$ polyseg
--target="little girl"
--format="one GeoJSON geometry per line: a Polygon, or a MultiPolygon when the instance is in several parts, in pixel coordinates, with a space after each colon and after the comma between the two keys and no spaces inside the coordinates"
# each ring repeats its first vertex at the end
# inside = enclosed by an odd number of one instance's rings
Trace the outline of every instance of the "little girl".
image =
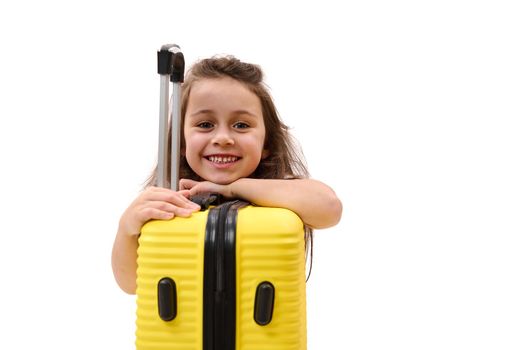
{"type": "Polygon", "coordinates": [[[152,186],[156,183],[156,176],[154,171],[145,189],[122,214],[112,253],[112,266],[117,283],[126,293],[135,294],[136,280],[138,237],[144,223],[152,219],[170,219],[175,216],[188,217],[200,208],[188,198],[202,192],[218,193],[227,198],[240,198],[259,206],[280,207],[294,211],[304,222],[306,230],[331,227],[339,222],[342,210],[341,202],[336,195],[327,185],[309,178],[307,170],[293,144],[287,128],[280,119],[270,95],[263,82],[263,73],[259,67],[229,56],[205,59],[195,63],[188,73],[182,88],[181,109],[183,132],[181,151],[180,170],[181,178],[179,191],[152,186]]]}

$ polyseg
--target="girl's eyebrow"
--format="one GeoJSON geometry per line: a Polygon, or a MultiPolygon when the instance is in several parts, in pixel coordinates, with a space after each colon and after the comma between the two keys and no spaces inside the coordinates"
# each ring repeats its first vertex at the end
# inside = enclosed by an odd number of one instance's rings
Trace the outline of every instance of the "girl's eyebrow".
{"type": "MultiPolygon", "coordinates": [[[[247,110],[236,110],[231,113],[233,115],[247,115],[251,117],[257,118],[257,115],[247,110]]],[[[214,111],[210,109],[200,109],[202,110],[197,110],[197,111],[190,114],[190,117],[199,115],[204,114],[211,115],[209,114],[214,114],[214,111]]]]}
{"type": "Polygon", "coordinates": [[[237,110],[232,113],[232,114],[237,115],[247,115],[252,117],[257,118],[257,115],[247,110],[237,110]]]}
{"type": "Polygon", "coordinates": [[[197,111],[189,115],[191,116],[189,117],[198,115],[203,114],[213,114],[213,111],[209,109],[200,109],[202,110],[197,110],[197,111]]]}

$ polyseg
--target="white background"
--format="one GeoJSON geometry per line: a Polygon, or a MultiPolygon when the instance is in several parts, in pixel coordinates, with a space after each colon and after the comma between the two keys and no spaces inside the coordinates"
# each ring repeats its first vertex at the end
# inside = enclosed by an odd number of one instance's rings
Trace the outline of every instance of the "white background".
{"type": "Polygon", "coordinates": [[[156,51],[162,44],[174,42],[181,44],[188,63],[215,54],[228,53],[262,65],[280,113],[302,145],[313,176],[335,188],[345,207],[340,225],[316,233],[313,274],[308,284],[309,349],[526,349],[526,125],[526,14],[519,1],[221,1],[62,1],[4,1],[0,6],[0,187],[1,218],[0,271],[0,349],[133,349],[134,343],[135,301],[114,284],[109,258],[118,220],[155,163],[159,81],[156,71],[156,51]]]}

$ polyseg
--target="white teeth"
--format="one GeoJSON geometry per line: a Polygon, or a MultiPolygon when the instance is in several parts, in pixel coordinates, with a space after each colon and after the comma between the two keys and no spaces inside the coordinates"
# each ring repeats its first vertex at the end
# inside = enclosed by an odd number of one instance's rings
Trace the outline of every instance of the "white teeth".
{"type": "Polygon", "coordinates": [[[230,156],[227,157],[211,156],[207,158],[214,163],[228,163],[232,162],[237,161],[238,157],[234,157],[230,156]]]}

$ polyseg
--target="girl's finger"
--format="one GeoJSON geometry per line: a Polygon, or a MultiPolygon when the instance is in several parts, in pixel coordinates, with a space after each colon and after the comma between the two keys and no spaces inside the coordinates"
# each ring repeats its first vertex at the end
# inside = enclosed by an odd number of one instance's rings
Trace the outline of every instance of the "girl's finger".
{"type": "Polygon", "coordinates": [[[189,198],[191,194],[191,191],[187,189],[183,190],[181,190],[177,192],[186,198],[189,198]]]}
{"type": "Polygon", "coordinates": [[[188,199],[189,194],[188,190],[176,192],[166,189],[163,191],[159,191],[151,192],[145,195],[145,201],[150,202],[167,202],[172,204],[176,206],[191,209],[195,208],[197,205],[188,199]]]}
{"type": "Polygon", "coordinates": [[[141,210],[139,216],[141,222],[144,223],[148,221],[149,220],[155,219],[160,220],[165,220],[170,219],[174,217],[174,213],[173,212],[169,212],[158,209],[156,208],[148,207],[141,210]]]}
{"type": "Polygon", "coordinates": [[[160,220],[166,220],[171,219],[175,216],[180,217],[189,217],[195,210],[188,209],[177,207],[175,207],[174,211],[167,211],[160,209],[152,207],[147,207],[142,210],[140,214],[140,221],[143,223],[153,219],[160,220]]]}
{"type": "Polygon", "coordinates": [[[182,207],[171,204],[173,203],[162,201],[158,201],[154,202],[149,202],[147,206],[152,207],[163,211],[175,213],[180,209],[185,209],[183,210],[188,211],[192,212],[196,211],[201,208],[197,205],[188,206],[182,207]]]}
{"type": "Polygon", "coordinates": [[[168,198],[168,201],[179,207],[185,208],[188,209],[198,209],[201,207],[200,206],[193,202],[188,198],[190,194],[190,191],[185,191],[185,193],[178,193],[168,198]]]}
{"type": "Polygon", "coordinates": [[[191,216],[194,211],[198,211],[196,210],[180,208],[177,208],[175,212],[175,215],[179,217],[187,217],[191,216]]]}
{"type": "Polygon", "coordinates": [[[199,183],[190,190],[190,195],[192,196],[197,194],[206,192],[222,194],[222,186],[211,183],[212,182],[204,181],[206,182],[201,182],[199,183]]]}
{"type": "Polygon", "coordinates": [[[163,192],[170,189],[154,186],[150,186],[146,188],[145,188],[143,192],[149,193],[156,192],[163,192]]]}
{"type": "Polygon", "coordinates": [[[183,190],[187,190],[190,189],[200,182],[188,179],[180,179],[179,184],[179,188],[183,190]]]}

